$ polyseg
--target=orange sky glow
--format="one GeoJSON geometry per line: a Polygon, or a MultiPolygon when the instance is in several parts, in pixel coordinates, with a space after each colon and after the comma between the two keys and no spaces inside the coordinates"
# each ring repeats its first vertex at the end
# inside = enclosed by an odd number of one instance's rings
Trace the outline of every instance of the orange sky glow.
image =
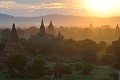
{"type": "Polygon", "coordinates": [[[58,0],[52,0],[54,1],[46,0],[45,1],[39,0],[25,0],[27,1],[23,0],[1,0],[0,3],[0,12],[2,13],[6,13],[17,16],[38,16],[42,15],[55,14],[59,14],[72,15],[83,16],[87,16],[94,17],[92,16],[101,17],[105,17],[120,16],[120,0],[62,0],[64,1],[58,0]],[[29,15],[28,14],[29,12],[29,15]]]}

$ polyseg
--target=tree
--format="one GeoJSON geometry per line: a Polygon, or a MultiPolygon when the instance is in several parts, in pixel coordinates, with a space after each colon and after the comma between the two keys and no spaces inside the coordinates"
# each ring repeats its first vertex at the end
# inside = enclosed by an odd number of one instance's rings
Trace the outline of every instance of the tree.
{"type": "Polygon", "coordinates": [[[115,67],[120,69],[120,38],[119,40],[112,42],[112,47],[115,54],[115,60],[116,62],[115,67]]]}
{"type": "Polygon", "coordinates": [[[99,64],[106,65],[110,65],[108,66],[112,65],[110,66],[114,65],[115,61],[115,55],[113,49],[111,45],[110,45],[106,48],[105,53],[101,59],[100,61],[101,63],[99,64]]]}
{"type": "Polygon", "coordinates": [[[79,71],[82,70],[83,66],[81,63],[76,63],[75,65],[75,69],[74,67],[75,71],[79,71]]]}
{"type": "Polygon", "coordinates": [[[97,60],[97,56],[96,52],[98,51],[97,47],[96,42],[89,39],[85,39],[87,40],[82,40],[81,43],[81,52],[80,56],[83,61],[95,64],[97,60]]]}
{"type": "Polygon", "coordinates": [[[6,61],[6,65],[9,71],[12,72],[20,72],[18,71],[22,72],[25,71],[25,67],[27,63],[27,57],[25,55],[21,54],[11,54],[13,55],[9,55],[6,61]]]}
{"type": "Polygon", "coordinates": [[[34,60],[32,66],[33,73],[37,74],[39,76],[43,76],[45,72],[45,60],[41,58],[38,58],[34,60]]]}
{"type": "Polygon", "coordinates": [[[1,31],[0,36],[0,50],[3,50],[4,47],[6,42],[7,42],[8,34],[9,36],[10,30],[9,29],[5,29],[1,31]]]}
{"type": "Polygon", "coordinates": [[[90,74],[92,71],[92,69],[88,66],[84,66],[82,71],[81,74],[84,75],[90,75],[90,74]]]}
{"type": "Polygon", "coordinates": [[[62,73],[65,74],[69,75],[72,74],[72,69],[71,65],[65,65],[62,69],[62,73]]]}
{"type": "Polygon", "coordinates": [[[105,41],[102,41],[98,43],[97,46],[100,52],[101,51],[102,51],[106,49],[107,45],[105,41]]]}

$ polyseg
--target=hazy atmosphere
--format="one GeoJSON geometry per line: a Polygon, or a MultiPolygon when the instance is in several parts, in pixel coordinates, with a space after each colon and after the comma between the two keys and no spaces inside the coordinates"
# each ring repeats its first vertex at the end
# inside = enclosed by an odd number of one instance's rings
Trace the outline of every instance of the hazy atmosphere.
{"type": "Polygon", "coordinates": [[[120,80],[120,0],[0,0],[0,80],[120,80]]]}

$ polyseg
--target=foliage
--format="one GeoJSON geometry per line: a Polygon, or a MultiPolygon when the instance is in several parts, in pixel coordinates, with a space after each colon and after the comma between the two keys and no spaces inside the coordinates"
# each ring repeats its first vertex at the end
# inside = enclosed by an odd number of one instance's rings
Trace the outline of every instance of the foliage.
{"type": "Polygon", "coordinates": [[[34,60],[32,66],[33,73],[34,73],[39,76],[43,76],[45,73],[45,60],[41,58],[38,58],[34,60]]]}
{"type": "Polygon", "coordinates": [[[83,75],[90,75],[93,69],[93,66],[91,65],[85,64],[81,73],[83,75]]]}
{"type": "Polygon", "coordinates": [[[10,30],[8,29],[3,29],[0,33],[0,50],[3,50],[4,47],[6,42],[7,42],[8,36],[10,32],[10,30]]]}
{"type": "Polygon", "coordinates": [[[32,73],[24,72],[19,72],[15,73],[9,77],[18,78],[28,78],[33,79],[34,78],[38,78],[38,76],[32,73]]]}
{"type": "Polygon", "coordinates": [[[97,60],[97,53],[96,55],[97,51],[98,51],[96,42],[92,40],[88,39],[80,41],[75,41],[71,39],[63,40],[60,41],[55,39],[46,40],[48,39],[42,40],[35,40],[29,39],[31,40],[21,40],[23,45],[24,45],[24,46],[28,53],[30,53],[34,55],[42,55],[49,56],[54,54],[61,55],[66,57],[70,56],[69,57],[75,56],[76,61],[80,61],[80,59],[86,62],[94,63],[95,64],[97,60]]]}
{"type": "Polygon", "coordinates": [[[96,53],[98,49],[97,48],[96,42],[88,39],[84,40],[82,40],[81,43],[81,52],[80,56],[83,61],[91,63],[96,64],[97,58],[97,54],[96,53]]]}
{"type": "Polygon", "coordinates": [[[117,73],[111,73],[109,76],[113,78],[113,80],[119,80],[119,74],[117,73]]]}
{"type": "Polygon", "coordinates": [[[101,51],[105,50],[107,46],[107,43],[104,41],[102,41],[98,43],[97,46],[98,50],[101,51]]]}
{"type": "Polygon", "coordinates": [[[76,67],[74,69],[75,71],[79,71],[82,70],[83,66],[81,63],[76,63],[74,67],[76,67]]]}
{"type": "Polygon", "coordinates": [[[63,65],[62,72],[64,74],[65,74],[69,75],[73,73],[72,70],[72,69],[71,65],[65,65],[64,67],[63,65]]]}
{"type": "Polygon", "coordinates": [[[6,65],[9,71],[10,69],[10,72],[19,72],[17,71],[23,72],[25,69],[25,67],[27,63],[27,59],[25,55],[21,54],[12,54],[10,55],[9,55],[6,61],[6,65]]]}

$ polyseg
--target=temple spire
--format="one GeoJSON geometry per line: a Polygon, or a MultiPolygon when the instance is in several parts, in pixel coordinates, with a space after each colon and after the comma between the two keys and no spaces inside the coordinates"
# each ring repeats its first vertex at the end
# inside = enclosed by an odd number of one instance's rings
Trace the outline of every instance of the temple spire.
{"type": "Polygon", "coordinates": [[[92,22],[91,24],[90,22],[89,28],[93,28],[92,22]]]}
{"type": "Polygon", "coordinates": [[[45,28],[43,18],[42,19],[42,20],[40,28],[40,33],[45,33],[45,28]]]}
{"type": "Polygon", "coordinates": [[[12,32],[16,32],[15,23],[13,23],[12,28],[12,32]]]}
{"type": "Polygon", "coordinates": [[[60,31],[59,30],[57,37],[57,38],[62,39],[64,39],[64,36],[62,36],[60,31]]]}
{"type": "Polygon", "coordinates": [[[50,23],[48,27],[49,28],[54,28],[52,21],[50,21],[50,23]]]}
{"type": "Polygon", "coordinates": [[[15,24],[13,23],[12,29],[15,29],[15,24]]]}
{"type": "Polygon", "coordinates": [[[116,29],[120,29],[118,24],[117,23],[116,29]]]}
{"type": "Polygon", "coordinates": [[[117,25],[115,29],[115,34],[116,38],[120,37],[120,28],[118,24],[117,25]]]}
{"type": "Polygon", "coordinates": [[[61,36],[61,32],[59,30],[58,35],[59,36],[61,36]]]}
{"type": "Polygon", "coordinates": [[[39,33],[36,35],[40,37],[37,38],[42,37],[40,38],[45,38],[46,36],[46,32],[44,24],[43,17],[42,19],[40,29],[39,33]]]}
{"type": "Polygon", "coordinates": [[[50,35],[54,35],[55,33],[55,29],[51,20],[50,23],[47,29],[47,33],[50,35]]]}
{"type": "Polygon", "coordinates": [[[42,17],[41,27],[42,26],[44,26],[44,22],[42,17]]]}
{"type": "Polygon", "coordinates": [[[52,24],[52,20],[51,19],[50,24],[52,24]]]}
{"type": "Polygon", "coordinates": [[[21,43],[20,42],[16,31],[15,24],[13,22],[11,33],[8,38],[7,42],[3,51],[5,54],[6,55],[14,54],[21,53],[21,54],[24,53],[24,49],[21,43]]]}

